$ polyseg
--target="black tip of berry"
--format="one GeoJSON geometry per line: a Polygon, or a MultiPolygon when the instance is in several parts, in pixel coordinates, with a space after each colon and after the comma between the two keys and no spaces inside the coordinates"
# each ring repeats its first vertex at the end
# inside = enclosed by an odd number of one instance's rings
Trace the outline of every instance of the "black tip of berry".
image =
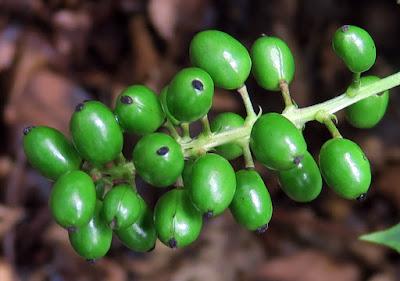
{"type": "Polygon", "coordinates": [[[349,29],[349,25],[343,25],[341,28],[341,29],[343,32],[347,32],[349,29]]]}
{"type": "Polygon", "coordinates": [[[78,229],[76,227],[72,226],[68,227],[65,229],[69,232],[67,233],[73,233],[78,229]]]}
{"type": "Polygon", "coordinates": [[[296,156],[293,160],[293,162],[296,166],[300,164],[303,158],[303,156],[296,156]]]}
{"type": "Polygon", "coordinates": [[[263,234],[268,228],[268,224],[264,224],[266,225],[260,227],[256,229],[256,233],[259,234],[263,234]]]}
{"type": "Polygon", "coordinates": [[[93,265],[94,263],[95,265],[96,259],[86,259],[86,260],[88,263],[93,265]]]}
{"type": "Polygon", "coordinates": [[[129,96],[121,96],[120,98],[120,102],[123,104],[131,104],[133,103],[133,99],[129,96]]]}
{"type": "Polygon", "coordinates": [[[23,129],[23,133],[24,135],[28,135],[30,132],[34,127],[35,126],[29,126],[23,129]]]}
{"type": "Polygon", "coordinates": [[[156,245],[154,243],[154,246],[148,250],[147,251],[147,252],[151,252],[155,249],[156,245]]]}
{"type": "Polygon", "coordinates": [[[77,112],[81,111],[84,107],[84,103],[79,103],[75,108],[75,112],[77,112]]]}
{"type": "Polygon", "coordinates": [[[172,238],[168,241],[168,246],[173,249],[176,248],[177,248],[177,243],[176,239],[172,238]]]}
{"type": "Polygon", "coordinates": [[[362,202],[366,200],[367,196],[367,195],[368,194],[364,193],[362,194],[356,198],[357,201],[362,202]]]}
{"type": "Polygon", "coordinates": [[[203,83],[199,80],[196,79],[192,81],[192,85],[194,89],[201,91],[205,88],[204,87],[203,83]]]}
{"type": "Polygon", "coordinates": [[[207,212],[203,214],[203,218],[205,219],[209,219],[213,217],[214,213],[213,215],[213,211],[207,211],[207,212]]]}
{"type": "Polygon", "coordinates": [[[169,148],[166,146],[164,146],[160,148],[155,152],[159,155],[162,156],[168,153],[169,152],[169,148]]]}

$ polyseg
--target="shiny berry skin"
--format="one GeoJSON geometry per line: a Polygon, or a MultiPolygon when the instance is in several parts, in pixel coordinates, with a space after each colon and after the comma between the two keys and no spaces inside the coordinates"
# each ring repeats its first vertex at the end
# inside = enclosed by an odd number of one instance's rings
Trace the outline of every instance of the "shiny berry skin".
{"type": "MultiPolygon", "coordinates": [[[[383,92],[369,97],[365,99],[359,101],[346,108],[345,110],[347,121],[353,126],[357,128],[371,128],[378,124],[383,117],[386,111],[388,105],[389,99],[389,90],[383,92]]],[[[360,86],[361,88],[369,85],[380,80],[377,76],[366,76],[360,78],[360,86]]]]}
{"type": "Polygon", "coordinates": [[[376,50],[374,42],[372,38],[367,31],[359,27],[350,25],[344,25],[336,31],[333,37],[332,44],[333,49],[335,52],[343,61],[351,72],[358,73],[364,72],[370,69],[375,62],[376,58],[376,50]]]}
{"type": "Polygon", "coordinates": [[[175,119],[176,118],[172,116],[167,106],[166,101],[166,97],[168,90],[168,86],[167,86],[163,88],[159,96],[160,103],[163,110],[165,114],[167,119],[174,125],[179,125],[180,123],[179,121],[175,119]]]}
{"type": "Polygon", "coordinates": [[[329,140],[322,146],[319,157],[319,162],[321,173],[327,185],[333,189],[336,193],[345,198],[350,199],[355,199],[364,197],[369,188],[371,180],[371,173],[369,161],[359,146],[355,143],[347,139],[341,138],[335,138],[330,140],[329,140]]]}
{"type": "Polygon", "coordinates": [[[152,133],[141,138],[136,145],[133,151],[133,161],[137,172],[142,179],[153,186],[160,187],[165,187],[173,184],[181,174],[184,166],[184,158],[182,150],[179,144],[170,136],[162,133],[152,133]]]}
{"type": "Polygon", "coordinates": [[[119,125],[127,132],[142,135],[154,132],[161,126],[165,118],[165,115],[157,96],[150,88],[142,85],[134,85],[127,88],[121,93],[117,99],[116,106],[114,112],[118,117],[119,125]]]}
{"type": "Polygon", "coordinates": [[[228,34],[224,32],[216,30],[207,30],[198,33],[194,36],[190,44],[190,49],[189,51],[192,64],[203,69],[209,73],[213,80],[216,86],[226,89],[237,89],[243,86],[248,77],[251,70],[251,61],[250,56],[246,48],[237,40],[228,34]]]}
{"type": "Polygon", "coordinates": [[[28,127],[24,129],[23,145],[26,156],[31,165],[43,175],[51,180],[55,180],[57,179],[66,172],[79,169],[81,162],[80,156],[72,145],[62,133],[55,129],[44,126],[36,126],[32,127],[28,127]]]}
{"type": "Polygon", "coordinates": [[[280,89],[279,85],[280,81],[285,81],[289,84],[293,80],[295,69],[294,59],[291,51],[286,43],[279,38],[270,36],[262,36],[253,43],[251,50],[251,56],[253,64],[252,69],[252,73],[260,86],[266,90],[275,91],[279,91],[280,89]]]}
{"type": "Polygon", "coordinates": [[[138,252],[147,252],[152,250],[155,246],[157,238],[157,234],[155,229],[153,217],[153,213],[142,198],[138,199],[140,200],[141,211],[138,218],[135,223],[127,227],[116,230],[116,234],[123,244],[132,250],[138,252]]]}
{"type": "Polygon", "coordinates": [[[158,201],[154,210],[154,221],[158,237],[163,243],[171,248],[180,248],[189,245],[197,239],[200,233],[202,226],[202,216],[198,210],[191,203],[186,190],[182,189],[174,189],[164,194],[158,201]]]}
{"type": "Polygon", "coordinates": [[[289,197],[293,200],[299,202],[309,202],[317,198],[321,191],[322,187],[322,180],[319,168],[316,162],[310,153],[306,152],[298,165],[291,169],[283,171],[278,172],[278,176],[281,188],[286,194],[289,197]]]}
{"type": "Polygon", "coordinates": [[[88,223],[94,213],[96,201],[96,192],[94,184],[90,176],[83,172],[78,170],[67,173],[61,176],[55,183],[52,189],[49,202],[50,207],[53,217],[58,224],[66,228],[73,227],[78,227],[88,223]]]}
{"type": "MultiPolygon", "coordinates": [[[[244,125],[244,119],[239,115],[235,113],[228,112],[226,113],[222,113],[216,116],[212,121],[210,125],[212,132],[217,133],[227,131],[241,127],[244,125]]],[[[216,152],[228,160],[234,159],[242,155],[243,151],[240,144],[234,143],[229,143],[216,147],[216,152]]]]}
{"type": "Polygon", "coordinates": [[[88,101],[78,105],[70,120],[70,130],[75,147],[83,158],[95,165],[102,165],[115,159],[121,152],[123,144],[123,136],[122,131],[112,111],[110,111],[103,103],[96,101],[88,101]]]}
{"type": "Polygon", "coordinates": [[[72,246],[77,253],[84,258],[90,260],[94,260],[103,257],[107,253],[110,248],[112,239],[112,231],[104,221],[101,217],[100,212],[102,205],[101,201],[96,201],[96,209],[94,214],[90,221],[85,225],[71,231],[69,231],[69,239],[72,246]]]}
{"type": "Polygon", "coordinates": [[[111,228],[116,229],[125,228],[133,224],[138,218],[140,214],[142,205],[141,207],[139,196],[133,189],[133,187],[127,184],[121,184],[114,187],[104,196],[103,205],[101,214],[105,222],[111,226],[111,228]]]}
{"type": "Polygon", "coordinates": [[[250,146],[255,158],[267,167],[274,170],[286,170],[294,167],[298,163],[305,153],[307,149],[307,145],[300,130],[298,130],[292,122],[280,114],[276,113],[268,113],[261,116],[255,123],[252,129],[250,140],[250,146]]]}
{"type": "Polygon", "coordinates": [[[228,160],[219,155],[210,153],[199,157],[192,166],[191,178],[186,187],[192,202],[202,213],[208,217],[216,216],[222,213],[228,207],[232,200],[236,189],[236,179],[234,171],[228,160]]]}
{"type": "Polygon", "coordinates": [[[246,228],[253,231],[261,230],[265,229],[271,218],[273,209],[271,199],[268,191],[260,175],[254,170],[241,170],[236,173],[236,177],[237,185],[235,194],[229,208],[234,217],[237,222],[246,228]]]}
{"type": "Polygon", "coordinates": [[[192,122],[197,120],[206,115],[211,108],[214,92],[214,84],[209,74],[200,68],[192,68],[184,68],[176,74],[170,83],[167,91],[166,102],[167,107],[171,115],[177,120],[181,122],[192,122]]]}

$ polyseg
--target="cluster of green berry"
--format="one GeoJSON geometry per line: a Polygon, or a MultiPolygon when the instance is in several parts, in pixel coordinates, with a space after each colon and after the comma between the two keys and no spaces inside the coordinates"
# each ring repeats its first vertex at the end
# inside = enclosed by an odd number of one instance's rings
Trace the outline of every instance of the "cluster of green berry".
{"type": "MultiPolygon", "coordinates": [[[[113,111],[98,101],[86,101],[77,105],[70,121],[71,142],[57,130],[44,126],[32,126],[24,129],[24,149],[29,162],[46,177],[55,181],[49,201],[51,212],[57,223],[68,231],[71,244],[78,254],[87,259],[96,259],[105,255],[110,247],[113,233],[128,247],[136,251],[148,251],[154,248],[157,238],[170,247],[183,247],[195,241],[201,232],[203,217],[210,218],[219,215],[229,208],[237,222],[252,231],[265,232],[272,215],[272,202],[268,191],[259,173],[255,170],[252,155],[265,166],[277,172],[281,186],[285,193],[295,201],[308,202],[316,198],[322,189],[322,176],[328,185],[345,198],[363,198],[369,187],[371,178],[369,162],[357,144],[341,137],[332,120],[334,115],[319,110],[314,119],[326,124],[334,137],[323,145],[319,157],[319,167],[309,152],[300,128],[280,113],[255,114],[244,84],[251,71],[261,87],[273,91],[281,91],[286,105],[284,113],[297,108],[289,93],[289,84],[294,76],[294,60],[290,50],[284,41],[275,37],[263,36],[256,40],[249,53],[241,43],[226,33],[214,30],[199,32],[192,40],[190,46],[190,58],[194,66],[179,71],[159,95],[143,85],[128,86],[119,96],[113,111]],[[247,113],[246,119],[235,113],[222,113],[209,123],[207,114],[212,105],[214,86],[229,90],[236,89],[241,94],[247,113]],[[135,175],[139,175],[148,185],[164,188],[175,184],[175,188],[162,195],[152,211],[135,188],[135,175]],[[122,155],[123,133],[135,134],[141,137],[134,147],[131,162],[122,155]],[[203,131],[193,139],[190,135],[189,123],[201,120],[203,131]],[[229,161],[243,155],[246,168],[235,172],[229,161]],[[162,125],[170,134],[158,131],[162,125]]],[[[348,91],[350,96],[379,77],[360,77],[360,73],[370,68],[375,60],[375,46],[370,36],[363,29],[352,26],[344,26],[335,33],[333,45],[335,51],[356,75],[348,91]]],[[[350,122],[357,127],[371,127],[381,119],[386,109],[389,94],[385,92],[362,100],[349,107],[346,112],[350,122]]]]}

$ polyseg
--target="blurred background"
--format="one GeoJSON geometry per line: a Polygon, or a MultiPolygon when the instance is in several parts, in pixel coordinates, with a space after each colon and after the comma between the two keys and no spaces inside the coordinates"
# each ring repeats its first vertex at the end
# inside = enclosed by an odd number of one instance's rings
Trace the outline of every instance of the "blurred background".
{"type": "MultiPolygon", "coordinates": [[[[152,253],[140,254],[130,251],[115,240],[107,257],[90,264],[75,254],[69,244],[67,234],[51,219],[47,204],[51,183],[35,172],[26,161],[21,144],[22,128],[30,124],[52,126],[68,134],[69,118],[75,105],[86,98],[98,99],[111,106],[121,90],[128,85],[138,83],[145,84],[158,92],[179,69],[189,65],[188,48],[191,37],[200,30],[214,28],[228,32],[248,47],[262,33],[283,38],[293,51],[296,64],[295,80],[291,86],[292,95],[300,106],[307,106],[333,97],[344,92],[352,76],[331,49],[331,38],[335,30],[343,24],[359,25],[369,31],[376,43],[378,55],[376,65],[367,73],[382,76],[398,71],[400,63],[400,7],[395,0],[348,1],[336,0],[277,0],[272,1],[220,0],[149,0],[90,1],[72,0],[1,0],[0,5],[0,95],[1,99],[0,144],[0,281],[23,280],[35,281],[92,280],[174,280],[178,281],[201,280],[214,281],[237,280],[304,281],[400,281],[400,256],[391,250],[359,241],[357,237],[361,234],[385,228],[400,221],[400,94],[398,89],[392,90],[391,100],[386,117],[376,128],[369,130],[354,129],[341,121],[339,127],[344,136],[359,142],[371,161],[373,172],[373,181],[367,200],[361,203],[344,200],[325,187],[320,197],[310,204],[299,204],[288,199],[279,188],[273,174],[259,166],[273,199],[274,213],[268,230],[263,236],[248,232],[234,222],[229,212],[206,222],[200,239],[187,249],[171,250],[159,243],[152,253]]],[[[254,104],[262,106],[264,112],[283,110],[280,94],[265,91],[256,85],[253,78],[249,78],[248,87],[254,104]]],[[[216,89],[212,118],[217,113],[227,111],[245,113],[237,93],[216,89]]],[[[328,132],[319,124],[310,123],[304,131],[311,152],[316,157],[321,146],[329,137],[328,132]]],[[[152,188],[141,187],[150,205],[155,203],[160,193],[152,188]]],[[[135,139],[127,138],[124,151],[129,159],[135,139]]],[[[242,161],[236,161],[234,166],[239,169],[242,161]]],[[[343,115],[338,113],[339,120],[343,121],[343,115]]]]}

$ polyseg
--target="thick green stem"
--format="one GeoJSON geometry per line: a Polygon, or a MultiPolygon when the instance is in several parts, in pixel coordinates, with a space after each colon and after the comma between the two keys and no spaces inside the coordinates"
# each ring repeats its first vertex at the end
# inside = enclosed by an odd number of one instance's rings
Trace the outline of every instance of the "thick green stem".
{"type": "Polygon", "coordinates": [[[164,124],[164,127],[167,128],[173,138],[177,140],[180,140],[181,138],[176,129],[173,125],[170,120],[167,119],[164,124]]]}
{"type": "Polygon", "coordinates": [[[190,134],[190,124],[185,122],[186,123],[182,123],[181,125],[183,136],[183,140],[186,141],[190,140],[191,139],[190,134]]]}
{"type": "Polygon", "coordinates": [[[337,123],[337,119],[336,116],[332,114],[328,114],[327,112],[323,111],[319,111],[316,115],[316,121],[325,124],[328,130],[331,134],[333,138],[342,138],[342,136],[333,121],[334,119],[337,123]]]}
{"type": "Polygon", "coordinates": [[[256,115],[249,96],[246,85],[243,85],[242,87],[237,90],[241,96],[242,99],[245,106],[246,111],[248,119],[249,118],[254,118],[256,115]]]}
{"type": "Polygon", "coordinates": [[[249,145],[249,141],[248,140],[241,143],[241,144],[243,151],[243,155],[245,163],[245,167],[248,168],[253,168],[255,167],[253,159],[249,145]]]}
{"type": "Polygon", "coordinates": [[[209,120],[207,115],[205,115],[201,120],[202,125],[203,129],[203,135],[207,136],[211,135],[211,132],[209,120]]]}
{"type": "Polygon", "coordinates": [[[281,91],[282,97],[285,105],[285,109],[287,109],[293,106],[294,106],[292,99],[290,94],[289,87],[288,83],[284,80],[281,80],[279,83],[279,87],[281,91]]]}

